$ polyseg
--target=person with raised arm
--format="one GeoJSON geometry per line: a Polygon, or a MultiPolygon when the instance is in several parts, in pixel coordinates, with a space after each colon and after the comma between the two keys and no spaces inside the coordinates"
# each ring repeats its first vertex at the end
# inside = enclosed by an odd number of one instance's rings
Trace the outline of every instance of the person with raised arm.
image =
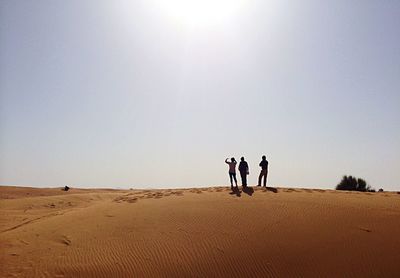
{"type": "Polygon", "coordinates": [[[230,163],[229,160],[228,162],[229,158],[226,158],[225,163],[227,163],[229,166],[229,174],[231,186],[231,189],[233,189],[233,180],[235,181],[236,187],[238,187],[237,183],[236,174],[236,165],[237,163],[234,157],[232,157],[230,163]]]}

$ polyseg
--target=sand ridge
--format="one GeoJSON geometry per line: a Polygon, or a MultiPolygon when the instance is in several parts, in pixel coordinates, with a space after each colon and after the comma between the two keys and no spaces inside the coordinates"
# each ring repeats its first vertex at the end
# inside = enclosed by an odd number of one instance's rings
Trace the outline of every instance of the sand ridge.
{"type": "Polygon", "coordinates": [[[149,190],[72,190],[65,193],[59,189],[24,189],[0,187],[0,233],[1,263],[0,276],[5,277],[243,277],[308,277],[312,276],[335,277],[397,277],[400,273],[400,239],[400,195],[395,193],[376,193],[342,192],[330,190],[287,188],[251,188],[234,192],[225,187],[149,190]]]}

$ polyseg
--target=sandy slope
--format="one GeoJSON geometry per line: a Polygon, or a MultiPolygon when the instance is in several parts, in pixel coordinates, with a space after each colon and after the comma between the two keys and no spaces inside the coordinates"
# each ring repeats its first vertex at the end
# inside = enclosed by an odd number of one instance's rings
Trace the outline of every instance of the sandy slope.
{"type": "Polygon", "coordinates": [[[207,188],[203,189],[122,191],[108,190],[74,190],[64,192],[58,189],[43,189],[0,187],[0,276],[5,277],[165,277],[313,277],[400,277],[400,193],[365,193],[279,188],[277,192],[255,188],[254,192],[244,192],[233,194],[226,188],[207,188]]]}

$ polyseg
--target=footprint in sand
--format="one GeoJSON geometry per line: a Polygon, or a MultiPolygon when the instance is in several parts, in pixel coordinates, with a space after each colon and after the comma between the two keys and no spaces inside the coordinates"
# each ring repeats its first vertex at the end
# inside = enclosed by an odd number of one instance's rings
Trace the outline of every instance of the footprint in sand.
{"type": "Polygon", "coordinates": [[[192,189],[188,191],[191,193],[194,193],[199,194],[203,193],[202,190],[196,189],[192,189]]]}
{"type": "Polygon", "coordinates": [[[67,246],[70,246],[72,242],[70,238],[67,236],[63,235],[60,240],[60,244],[61,243],[67,246]]]}
{"type": "Polygon", "coordinates": [[[174,191],[170,193],[173,195],[179,196],[183,196],[183,192],[181,191],[174,191]]]}

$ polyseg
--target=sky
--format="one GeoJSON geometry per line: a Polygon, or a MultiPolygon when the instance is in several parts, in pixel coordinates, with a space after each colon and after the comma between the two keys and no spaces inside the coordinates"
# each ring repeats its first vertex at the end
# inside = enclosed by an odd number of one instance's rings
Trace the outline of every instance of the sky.
{"type": "Polygon", "coordinates": [[[46,187],[58,186],[136,188],[190,187],[220,185],[229,185],[228,167],[223,161],[228,157],[245,157],[250,166],[249,185],[257,184],[261,155],[266,155],[269,162],[268,183],[273,186],[318,188],[334,188],[344,174],[363,178],[375,189],[400,190],[400,0],[356,0],[352,1],[224,0],[143,0],[131,1],[69,0],[44,0],[28,1],[0,0],[0,184],[46,187]]]}

